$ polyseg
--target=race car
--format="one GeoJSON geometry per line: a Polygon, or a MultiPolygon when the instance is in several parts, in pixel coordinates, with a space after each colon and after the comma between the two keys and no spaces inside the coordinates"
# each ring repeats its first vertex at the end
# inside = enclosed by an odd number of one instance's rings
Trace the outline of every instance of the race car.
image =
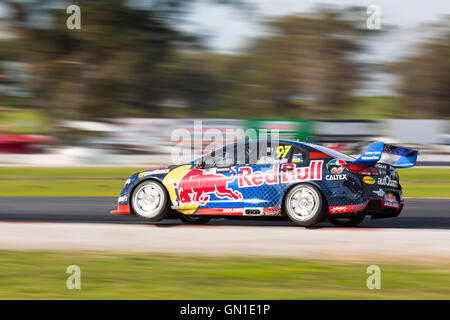
{"type": "Polygon", "coordinates": [[[373,219],[399,216],[404,204],[397,168],[405,168],[414,166],[417,159],[418,151],[377,142],[372,143],[357,159],[332,149],[310,143],[282,140],[251,140],[226,145],[187,164],[149,169],[135,174],[126,180],[118,199],[118,208],[111,214],[133,214],[153,222],[169,217],[178,217],[184,222],[197,224],[206,223],[212,218],[227,218],[250,217],[254,218],[281,217],[288,218],[301,226],[311,226],[327,219],[337,226],[356,226],[368,215],[373,219]]]}

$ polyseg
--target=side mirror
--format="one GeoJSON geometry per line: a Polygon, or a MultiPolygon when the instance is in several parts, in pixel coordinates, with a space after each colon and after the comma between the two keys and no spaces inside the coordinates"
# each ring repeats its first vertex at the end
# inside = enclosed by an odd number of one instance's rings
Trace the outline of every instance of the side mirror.
{"type": "Polygon", "coordinates": [[[194,163],[195,168],[200,169],[204,168],[205,164],[206,163],[202,160],[204,159],[201,159],[199,160],[194,163]]]}

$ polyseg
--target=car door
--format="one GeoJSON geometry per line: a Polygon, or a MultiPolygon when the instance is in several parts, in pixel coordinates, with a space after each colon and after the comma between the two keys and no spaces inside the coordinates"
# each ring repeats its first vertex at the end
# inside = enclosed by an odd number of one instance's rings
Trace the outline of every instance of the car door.
{"type": "MultiPolygon", "coordinates": [[[[251,142],[246,144],[247,156],[246,165],[237,165],[237,169],[239,173],[238,180],[238,187],[243,196],[243,206],[253,208],[275,208],[279,201],[282,187],[280,180],[280,176],[282,172],[281,165],[290,163],[292,152],[292,145],[288,143],[284,143],[271,141],[260,141],[258,142],[251,142]]],[[[286,169],[291,171],[291,168],[286,169]]]]}

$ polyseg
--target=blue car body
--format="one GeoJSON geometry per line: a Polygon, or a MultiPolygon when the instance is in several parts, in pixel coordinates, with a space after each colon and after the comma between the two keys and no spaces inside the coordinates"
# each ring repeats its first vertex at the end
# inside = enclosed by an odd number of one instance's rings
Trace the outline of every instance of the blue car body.
{"type": "Polygon", "coordinates": [[[136,187],[144,181],[151,180],[158,181],[167,191],[171,212],[185,215],[228,216],[284,216],[285,195],[294,186],[301,184],[311,185],[319,190],[328,214],[345,217],[356,215],[369,215],[373,218],[380,218],[397,216],[403,208],[402,190],[396,168],[412,167],[416,164],[417,150],[387,145],[381,142],[372,143],[357,159],[334,150],[313,144],[286,140],[257,140],[240,142],[228,145],[189,163],[181,165],[149,169],[133,175],[129,178],[120,193],[118,201],[118,209],[110,212],[114,214],[133,214],[132,195],[136,187]],[[226,157],[234,154],[234,160],[226,157]],[[266,151],[262,157],[260,151],[266,151]]]}

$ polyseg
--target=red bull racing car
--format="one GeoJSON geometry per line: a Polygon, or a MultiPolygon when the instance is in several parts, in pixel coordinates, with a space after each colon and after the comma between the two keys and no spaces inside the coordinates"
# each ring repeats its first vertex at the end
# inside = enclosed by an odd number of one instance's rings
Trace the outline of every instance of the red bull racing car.
{"type": "Polygon", "coordinates": [[[211,218],[262,217],[287,217],[301,226],[310,226],[327,219],[337,226],[354,226],[362,222],[366,215],[374,219],[399,216],[404,204],[397,168],[413,167],[416,162],[418,151],[377,142],[373,143],[357,158],[314,144],[282,140],[257,140],[240,142],[225,146],[184,165],[173,166],[150,169],[133,175],[128,179],[120,193],[117,210],[111,211],[112,214],[133,214],[153,222],[169,217],[178,217],[186,223],[207,223],[211,218]]]}

